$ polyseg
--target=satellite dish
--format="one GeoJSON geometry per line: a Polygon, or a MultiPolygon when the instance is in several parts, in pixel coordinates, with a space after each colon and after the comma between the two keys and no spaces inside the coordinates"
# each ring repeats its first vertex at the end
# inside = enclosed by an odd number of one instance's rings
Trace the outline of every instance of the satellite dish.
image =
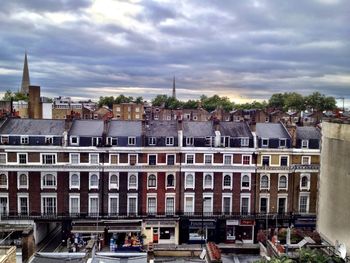
{"type": "Polygon", "coordinates": [[[346,257],[346,253],[347,253],[345,244],[343,243],[339,243],[338,248],[339,249],[337,249],[340,254],[340,257],[343,259],[347,258],[346,257]]]}

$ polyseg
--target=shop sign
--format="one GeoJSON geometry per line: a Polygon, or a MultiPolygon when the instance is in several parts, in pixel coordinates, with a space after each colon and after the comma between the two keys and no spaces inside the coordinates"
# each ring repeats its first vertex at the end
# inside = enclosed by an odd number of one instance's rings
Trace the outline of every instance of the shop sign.
{"type": "Polygon", "coordinates": [[[245,219],[241,219],[240,221],[240,225],[255,225],[255,221],[253,220],[245,219]]]}
{"type": "MultiPolygon", "coordinates": [[[[203,226],[206,228],[215,228],[216,226],[216,222],[214,221],[203,221],[203,226]]],[[[202,226],[202,221],[190,221],[190,227],[193,228],[201,228],[202,226]]]]}
{"type": "Polygon", "coordinates": [[[145,226],[147,227],[151,226],[155,226],[158,227],[159,225],[164,226],[170,226],[175,227],[176,223],[177,222],[171,221],[155,221],[151,220],[153,221],[145,221],[145,226]]]}
{"type": "Polygon", "coordinates": [[[227,220],[226,223],[226,225],[239,225],[239,220],[227,220]]]}

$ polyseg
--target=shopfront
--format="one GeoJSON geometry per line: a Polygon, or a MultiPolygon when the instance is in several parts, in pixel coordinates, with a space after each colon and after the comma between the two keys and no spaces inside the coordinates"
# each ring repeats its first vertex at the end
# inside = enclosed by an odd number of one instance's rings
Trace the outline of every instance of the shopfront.
{"type": "Polygon", "coordinates": [[[152,243],[167,244],[178,244],[178,237],[179,221],[178,219],[172,220],[167,219],[161,220],[157,219],[146,219],[143,223],[142,232],[145,238],[145,243],[154,242],[152,243]]]}
{"type": "Polygon", "coordinates": [[[216,220],[214,219],[203,219],[205,220],[197,219],[190,219],[189,224],[189,230],[188,228],[189,234],[188,243],[201,243],[207,241],[216,241],[216,220]]]}
{"type": "MultiPolygon", "coordinates": [[[[237,220],[239,224],[238,225],[234,225],[234,230],[235,242],[252,243],[254,242],[254,232],[255,220],[249,219],[239,219],[241,220],[237,220]]],[[[234,220],[232,220],[236,222],[231,222],[236,224],[237,222],[234,220]]]]}
{"type": "Polygon", "coordinates": [[[236,227],[239,226],[239,220],[227,220],[226,223],[226,241],[227,243],[231,243],[235,242],[236,238],[236,227]]]}

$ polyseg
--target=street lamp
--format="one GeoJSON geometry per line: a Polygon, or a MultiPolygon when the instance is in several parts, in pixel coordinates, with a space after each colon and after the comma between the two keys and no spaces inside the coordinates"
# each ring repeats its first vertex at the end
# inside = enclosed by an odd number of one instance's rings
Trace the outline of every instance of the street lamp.
{"type": "Polygon", "coordinates": [[[203,248],[204,238],[204,203],[205,199],[203,197],[202,202],[202,220],[201,224],[202,222],[201,226],[202,224],[201,229],[201,248],[203,248]]]}

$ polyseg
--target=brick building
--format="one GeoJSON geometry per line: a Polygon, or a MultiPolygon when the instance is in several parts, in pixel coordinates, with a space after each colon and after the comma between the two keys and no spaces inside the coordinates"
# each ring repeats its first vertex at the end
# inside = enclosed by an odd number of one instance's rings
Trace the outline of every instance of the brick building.
{"type": "Polygon", "coordinates": [[[256,136],[245,122],[193,121],[174,120],[168,121],[77,120],[55,120],[7,119],[0,128],[0,196],[2,221],[10,223],[14,220],[26,220],[34,225],[56,223],[62,224],[63,230],[85,236],[97,233],[106,240],[113,236],[121,245],[127,235],[144,233],[146,237],[145,242],[172,243],[193,243],[208,240],[219,242],[233,242],[239,237],[245,242],[255,242],[257,230],[284,226],[290,222],[302,225],[305,217],[313,218],[316,204],[316,188],[319,158],[319,134],[317,130],[301,128],[296,130],[296,144],[293,148],[291,136],[281,123],[257,125],[256,136]]]}

